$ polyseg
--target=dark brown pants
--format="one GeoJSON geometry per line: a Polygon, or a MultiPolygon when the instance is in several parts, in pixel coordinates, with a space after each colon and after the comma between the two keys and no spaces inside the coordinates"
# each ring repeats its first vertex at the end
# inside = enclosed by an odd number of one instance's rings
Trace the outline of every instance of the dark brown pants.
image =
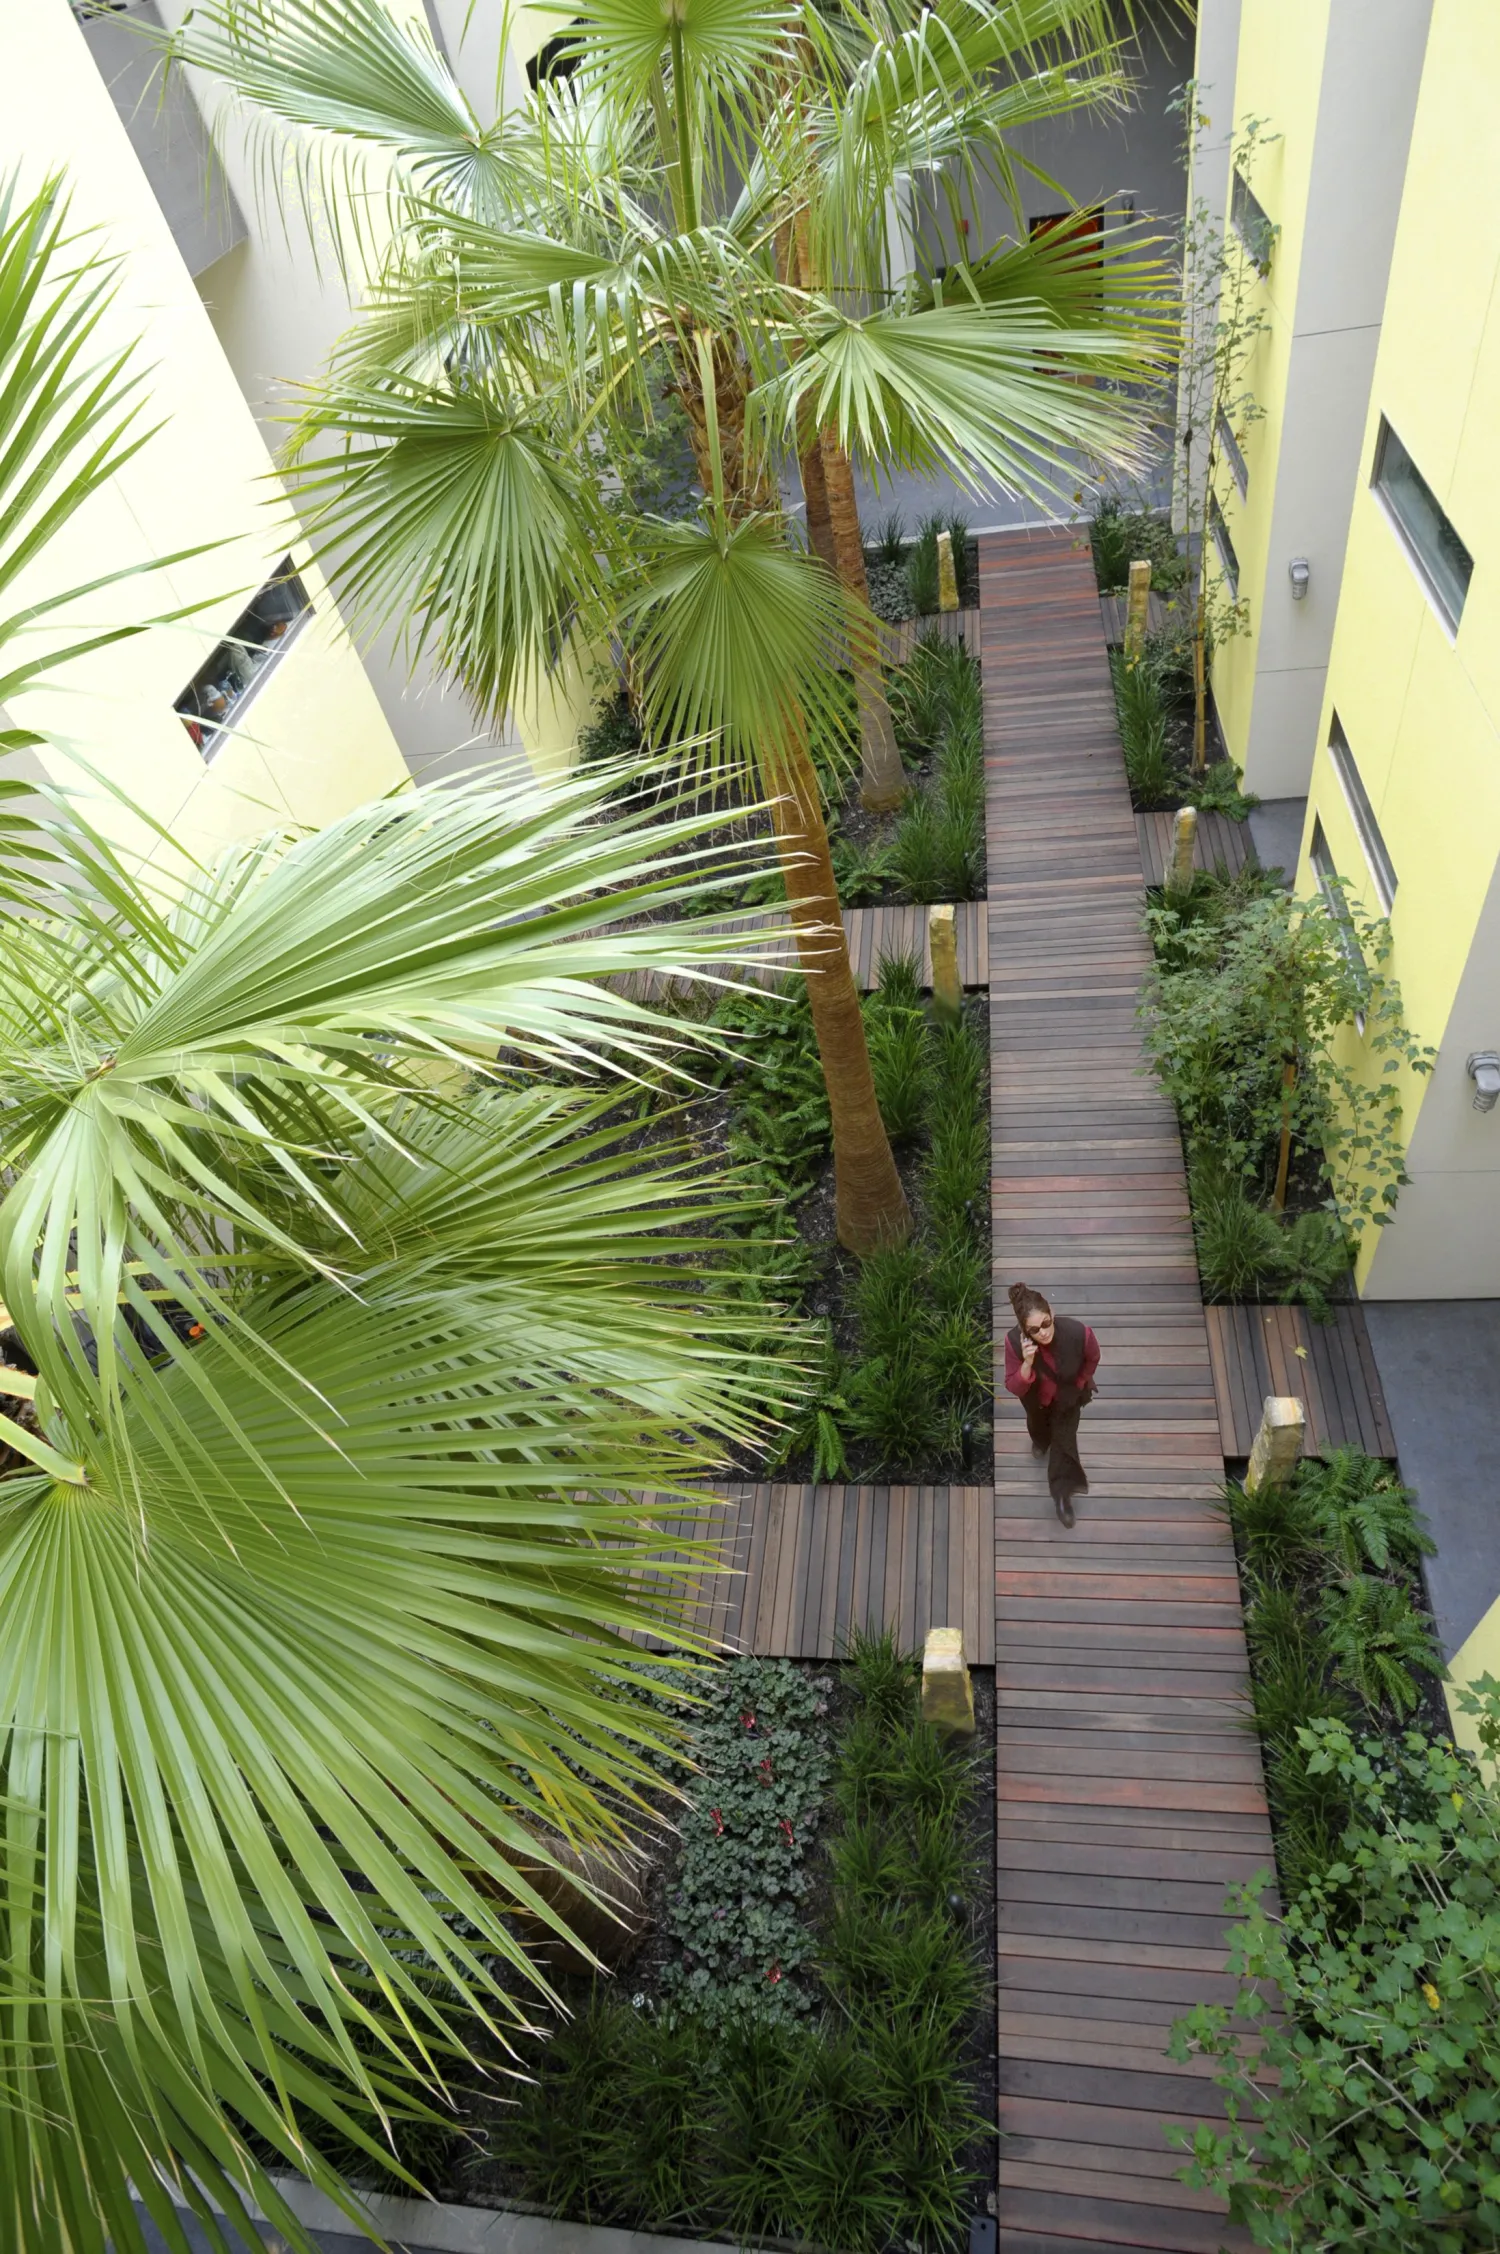
{"type": "Polygon", "coordinates": [[[1027,1396],[1023,1401],[1028,1429],[1033,1445],[1048,1449],[1047,1475],[1050,1490],[1055,1502],[1070,1500],[1076,1494],[1088,1492],[1088,1481],[1078,1454],[1078,1423],[1083,1403],[1077,1402],[1065,1407],[1058,1401],[1045,1405],[1027,1396]]]}

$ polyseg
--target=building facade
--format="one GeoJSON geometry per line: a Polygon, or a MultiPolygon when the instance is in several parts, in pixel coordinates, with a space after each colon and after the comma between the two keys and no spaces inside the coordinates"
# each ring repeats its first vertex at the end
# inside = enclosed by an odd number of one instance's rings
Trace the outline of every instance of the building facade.
{"type": "MultiPolygon", "coordinates": [[[[1249,185],[1273,234],[1256,283],[1267,318],[1249,378],[1265,414],[1244,432],[1244,483],[1220,473],[1224,545],[1212,568],[1237,572],[1250,629],[1215,653],[1212,682],[1224,732],[1249,787],[1298,811],[1297,892],[1308,899],[1341,878],[1371,914],[1388,916],[1407,1022],[1436,1064],[1402,1085],[1406,1180],[1391,1225],[1369,1233],[1355,1272],[1402,1462],[1438,1540],[1427,1583],[1453,1684],[1500,1671],[1500,1015],[1500,157],[1500,13],[1486,0],[1242,0],[1230,11],[1205,0],[1204,27],[1236,61],[1225,113],[1237,124],[1259,115],[1279,137],[1249,185]],[[1305,595],[1292,592],[1290,565],[1307,564],[1305,595]]],[[[1346,1061],[1375,1076],[1381,1065],[1351,1026],[1346,1061]]],[[[1455,1728],[1472,1743],[1472,1726],[1455,1707],[1455,1728]]]]}
{"type": "MultiPolygon", "coordinates": [[[[1265,217],[1257,288],[1265,317],[1245,377],[1261,414],[1240,433],[1243,475],[1222,447],[1212,567],[1247,604],[1248,628],[1215,651],[1212,681],[1223,733],[1249,788],[1268,800],[1304,802],[1297,884],[1305,895],[1338,874],[1375,915],[1389,914],[1407,1021],[1438,1062],[1403,1088],[1409,1175],[1394,1222],[1363,1247],[1360,1291],[1373,1299],[1500,1297],[1500,1116],[1474,1111],[1469,1058],[1500,1045],[1500,583],[1486,551],[1500,471],[1499,223],[1500,145],[1490,124],[1500,91],[1500,18],[1479,0],[1239,0],[1232,96],[1204,93],[1240,131],[1251,117],[1265,124],[1252,181],[1227,184],[1232,238],[1248,192],[1265,217]]],[[[1201,31],[1228,46],[1210,0],[1201,31]]]]}
{"type": "MultiPolygon", "coordinates": [[[[14,721],[47,737],[42,767],[82,788],[99,775],[190,851],[208,852],[229,838],[285,821],[311,825],[405,781],[407,769],[359,658],[279,492],[266,446],[216,337],[179,243],[67,0],[10,0],[4,11],[0,133],[24,198],[57,181],[83,253],[114,264],[114,293],[94,340],[101,358],[126,351],[146,374],[140,421],[153,434],[30,567],[38,593],[175,556],[177,561],[98,592],[71,626],[99,626],[175,612],[178,619],[72,662],[13,704],[14,721]]],[[[189,201],[175,213],[194,255],[218,250],[240,221],[228,200],[213,209],[189,201]]],[[[197,121],[180,111],[168,124],[181,145],[197,121]]],[[[109,818],[120,835],[131,826],[118,807],[109,818]]]]}

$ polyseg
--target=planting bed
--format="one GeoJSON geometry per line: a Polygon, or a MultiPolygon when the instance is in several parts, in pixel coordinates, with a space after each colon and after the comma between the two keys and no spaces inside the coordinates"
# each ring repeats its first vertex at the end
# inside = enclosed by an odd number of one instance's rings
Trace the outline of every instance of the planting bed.
{"type": "Polygon", "coordinates": [[[743,1458],[738,1468],[747,1475],[815,1479],[989,1480],[991,1375],[988,1183],[988,1079],[984,1004],[970,1001],[959,1024],[941,1025],[922,996],[911,958],[884,961],[880,987],[864,1003],[876,1089],[915,1220],[910,1243],[857,1262],[836,1244],[827,1104],[806,1003],[800,991],[734,996],[719,1008],[715,1021],[736,1040],[720,1099],[693,1107],[690,1130],[703,1147],[721,1141],[765,1192],[768,1218],[727,1241],[726,1294],[745,1311],[747,1343],[761,1343],[761,1318],[772,1305],[790,1305],[816,1324],[816,1388],[772,1458],[743,1458]]]}
{"type": "Polygon", "coordinates": [[[664,1822],[643,1836],[645,1925],[610,1980],[563,1968],[557,1979],[564,2012],[549,2014],[519,2061],[528,2080],[504,2082],[508,2063],[490,2046],[497,2084],[460,2094],[461,2129],[405,2127],[397,2151],[430,2190],[468,2203],[527,2206],[574,2219],[748,2243],[799,2241],[860,2254],[957,2244],[994,2177],[994,1678],[976,1676],[977,1735],[972,1745],[942,1741],[918,1718],[915,1669],[886,1638],[860,1642],[847,1662],[825,1667],[746,1658],[710,1671],[687,1723],[687,1763],[670,1763],[656,1802],[664,1822]]]}

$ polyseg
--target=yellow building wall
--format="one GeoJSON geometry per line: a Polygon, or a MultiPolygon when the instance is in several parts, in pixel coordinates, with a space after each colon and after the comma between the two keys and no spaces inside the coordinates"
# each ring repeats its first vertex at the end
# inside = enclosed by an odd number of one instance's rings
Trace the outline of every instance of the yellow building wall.
{"type": "MultiPolygon", "coordinates": [[[[1500,579],[1485,552],[1500,505],[1500,240],[1491,216],[1500,206],[1500,141],[1492,124],[1500,87],[1500,15],[1479,0],[1438,0],[1433,15],[1353,514],[1298,882],[1304,891],[1313,883],[1309,854],[1313,821],[1320,817],[1333,861],[1379,914],[1360,842],[1325,746],[1336,708],[1397,875],[1391,968],[1401,984],[1408,1022],[1422,1042],[1440,1047],[1500,851],[1500,579]],[[1474,574],[1456,637],[1439,617],[1369,481],[1383,412],[1475,557],[1474,574]]],[[[1404,1089],[1407,1132],[1414,1136],[1430,1083],[1412,1075],[1404,1089]]],[[[1378,1235],[1363,1249],[1359,1274],[1364,1285],[1385,1256],[1378,1235]]],[[[1500,1029],[1500,968],[1492,970],[1500,1029]]]]}
{"type": "MultiPolygon", "coordinates": [[[[1243,766],[1250,724],[1272,521],[1329,12],[1328,0],[1246,0],[1242,10],[1234,104],[1234,134],[1237,141],[1247,118],[1261,120],[1265,137],[1256,150],[1248,184],[1278,232],[1269,274],[1264,280],[1249,274],[1247,305],[1264,313],[1267,325],[1254,341],[1239,384],[1251,393],[1262,415],[1247,428],[1242,444],[1248,472],[1248,495],[1242,499],[1227,466],[1220,465],[1215,488],[1239,564],[1239,596],[1248,608],[1246,630],[1220,643],[1211,669],[1216,705],[1231,755],[1243,766]]],[[[1223,579],[1211,539],[1210,566],[1216,580],[1223,579]]],[[[1238,257],[1238,238],[1231,228],[1228,241],[1238,257]]]]}
{"type": "Polygon", "coordinates": [[[75,227],[94,230],[99,253],[120,258],[117,293],[96,334],[99,356],[137,345],[134,365],[148,371],[143,414],[157,432],[37,560],[27,586],[50,592],[118,567],[213,542],[212,551],[92,596],[73,625],[131,621],[201,603],[193,622],[162,626],[77,662],[13,704],[15,720],[49,735],[44,766],[77,779],[73,750],[188,846],[201,852],[275,820],[312,823],[405,782],[405,765],[322,580],[307,564],[255,425],[66,0],[32,0],[6,9],[0,96],[0,141],[28,193],[52,173],[63,175],[75,227]],[[317,610],[287,648],[248,705],[244,732],[205,766],[172,707],[191,675],[290,548],[317,610]]]}
{"type": "MultiPolygon", "coordinates": [[[[1392,962],[1413,1031],[1440,1052],[1437,1073],[1403,1088],[1410,1183],[1392,1227],[1363,1247],[1357,1278],[1373,1297],[1495,1296],[1500,1282],[1482,1263],[1500,1236],[1500,1122],[1471,1114],[1461,1053],[1487,1024],[1500,1041],[1500,958],[1480,928],[1500,861],[1500,557],[1492,553],[1500,508],[1500,194],[1500,14],[1483,0],[1436,0],[1398,229],[1319,739],[1325,745],[1336,708],[1397,875],[1392,962]],[[1369,483],[1383,411],[1474,557],[1473,577],[1456,635],[1438,615],[1369,483]],[[1460,999],[1460,1031],[1444,1044],[1460,999]]],[[[1379,912],[1363,850],[1325,748],[1313,777],[1298,889],[1313,883],[1308,855],[1314,817],[1320,818],[1335,865],[1379,912]]],[[[1494,1606],[1451,1663],[1456,1682],[1500,1669],[1500,1604],[1494,1606]]],[[[1474,1746],[1472,1724],[1453,1714],[1459,1740],[1474,1746]]]]}

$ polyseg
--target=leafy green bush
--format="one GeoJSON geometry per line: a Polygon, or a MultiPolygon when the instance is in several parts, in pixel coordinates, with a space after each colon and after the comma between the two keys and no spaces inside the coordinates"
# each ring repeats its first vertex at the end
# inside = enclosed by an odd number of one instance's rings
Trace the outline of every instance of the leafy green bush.
{"type": "Polygon", "coordinates": [[[1134,805],[1146,810],[1156,807],[1172,793],[1177,771],[1168,747],[1166,714],[1156,673],[1144,660],[1128,667],[1121,652],[1112,652],[1110,660],[1124,763],[1134,805]]]}
{"type": "Polygon", "coordinates": [[[890,845],[890,865],[904,893],[915,902],[964,901],[981,895],[984,877],[983,701],[978,668],[960,644],[922,643],[905,669],[897,704],[898,723],[908,741],[933,749],[933,770],[927,787],[911,796],[890,845]]]}
{"type": "MultiPolygon", "coordinates": [[[[1335,1855],[1276,1919],[1249,1888],[1239,1895],[1230,1966],[1242,1983],[1234,2006],[1199,2006],[1173,2029],[1172,2056],[1215,2059],[1230,2125],[1168,2132],[1193,2153],[1184,2180],[1227,2197],[1232,2217],[1264,2248],[1367,2248],[1378,2254],[1460,2254],[1500,2242],[1500,1789],[1450,1743],[1408,1732],[1397,1743],[1358,1742],[1344,1721],[1321,1720],[1302,1732],[1301,1749],[1310,1776],[1327,1778],[1348,1812],[1335,1855]]],[[[1492,1753],[1500,1749],[1500,1686],[1487,1679],[1465,1698],[1492,1753]]]]}
{"type": "Polygon", "coordinates": [[[1130,562],[1149,558],[1153,567],[1153,587],[1162,593],[1184,585],[1188,568],[1167,517],[1145,506],[1129,507],[1121,496],[1106,493],[1097,498],[1089,517],[1089,537],[1099,593],[1123,592],[1128,586],[1130,562]]]}
{"type": "MultiPolygon", "coordinates": [[[[1287,1156],[1300,1148],[1313,1158],[1347,1235],[1389,1222],[1405,1175],[1401,1075],[1430,1072],[1435,1051],[1416,1042],[1403,1021],[1399,988],[1389,974],[1390,928],[1345,899],[1296,901],[1263,877],[1197,881],[1187,902],[1164,901],[1146,912],[1155,960],[1141,1000],[1145,1046],[1177,1108],[1189,1149],[1266,1195],[1272,1185],[1284,1141],[1287,1156]],[[1361,1051],[1352,1054],[1345,1035],[1361,1020],[1361,1051]]],[[[1333,1252],[1326,1229],[1321,1245],[1309,1230],[1292,1247],[1301,1271],[1315,1290],[1333,1252]]]]}
{"type": "Polygon", "coordinates": [[[1401,1722],[1421,1695],[1415,1671],[1436,1672],[1441,1661],[1410,1593],[1421,1557],[1433,1545],[1412,1500],[1389,1465],[1344,1448],[1323,1461],[1305,1458],[1290,1481],[1248,1493],[1233,1484],[1224,1490],[1239,1552],[1255,1721],[1262,1743],[1277,1840],[1278,1867],[1287,1893],[1317,1874],[1329,1860],[1349,1813],[1335,1772],[1308,1767],[1301,1733],[1319,1720],[1336,1719],[1376,1726],[1388,1715],[1401,1722]]]}
{"type": "Polygon", "coordinates": [[[937,536],[946,526],[942,516],[935,515],[922,519],[906,557],[908,586],[913,610],[918,617],[935,615],[939,608],[940,593],[937,536]]]}

